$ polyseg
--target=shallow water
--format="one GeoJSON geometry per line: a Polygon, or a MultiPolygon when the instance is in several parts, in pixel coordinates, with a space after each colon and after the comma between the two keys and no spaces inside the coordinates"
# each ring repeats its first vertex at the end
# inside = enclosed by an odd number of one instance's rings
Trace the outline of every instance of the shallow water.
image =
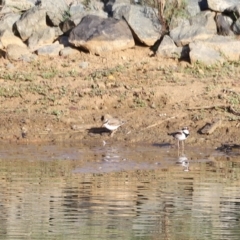
{"type": "Polygon", "coordinates": [[[0,239],[115,239],[200,239],[240,239],[240,156],[236,154],[231,156],[225,155],[212,149],[186,149],[185,156],[177,157],[176,149],[169,146],[158,146],[142,145],[134,146],[112,145],[99,143],[94,146],[71,145],[51,146],[11,146],[0,146],[0,239]]]}

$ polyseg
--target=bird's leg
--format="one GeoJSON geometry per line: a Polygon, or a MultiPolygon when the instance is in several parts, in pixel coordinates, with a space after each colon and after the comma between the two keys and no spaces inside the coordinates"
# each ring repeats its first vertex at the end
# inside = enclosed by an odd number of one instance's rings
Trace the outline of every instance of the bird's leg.
{"type": "Polygon", "coordinates": [[[178,149],[178,158],[179,156],[179,139],[178,141],[178,145],[177,143],[178,149]]]}
{"type": "Polygon", "coordinates": [[[117,130],[113,130],[110,135],[112,138],[113,136],[116,131],[117,130]]]}
{"type": "Polygon", "coordinates": [[[182,142],[182,152],[184,155],[184,139],[182,142]]]}

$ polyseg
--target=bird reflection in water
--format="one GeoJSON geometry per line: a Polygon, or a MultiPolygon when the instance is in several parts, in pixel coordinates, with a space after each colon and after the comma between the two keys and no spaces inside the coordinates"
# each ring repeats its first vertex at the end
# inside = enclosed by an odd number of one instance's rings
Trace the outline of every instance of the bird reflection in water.
{"type": "Polygon", "coordinates": [[[187,157],[185,156],[179,156],[177,160],[177,164],[179,164],[183,167],[183,171],[184,171],[188,172],[189,170],[189,162],[187,157]]]}

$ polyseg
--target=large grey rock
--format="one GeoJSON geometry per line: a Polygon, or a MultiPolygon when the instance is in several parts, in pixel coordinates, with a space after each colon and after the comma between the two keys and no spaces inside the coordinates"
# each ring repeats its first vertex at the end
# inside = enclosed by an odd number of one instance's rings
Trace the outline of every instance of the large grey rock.
{"type": "Polygon", "coordinates": [[[60,56],[66,57],[67,56],[75,55],[79,54],[79,50],[78,50],[74,48],[68,47],[66,47],[60,51],[60,56]]]}
{"type": "Polygon", "coordinates": [[[203,44],[210,47],[215,50],[220,51],[218,52],[228,60],[233,61],[239,61],[240,53],[240,41],[233,36],[227,36],[229,37],[223,36],[219,36],[217,35],[212,38],[207,40],[208,41],[203,42],[203,44]]]}
{"type": "Polygon", "coordinates": [[[46,27],[46,28],[41,29],[38,31],[34,33],[30,36],[28,40],[28,44],[29,48],[33,51],[40,47],[44,45],[52,44],[55,39],[55,29],[50,27],[46,27]]]}
{"type": "Polygon", "coordinates": [[[232,16],[235,20],[235,18],[239,18],[240,16],[240,1],[239,4],[228,8],[227,10],[226,8],[226,12],[231,13],[232,16]]]}
{"type": "Polygon", "coordinates": [[[240,18],[238,18],[234,23],[232,27],[234,33],[238,35],[240,35],[240,18]]]}
{"type": "Polygon", "coordinates": [[[181,57],[182,47],[177,47],[172,39],[167,35],[165,35],[156,52],[156,55],[161,57],[170,58],[179,58],[181,57]]]}
{"type": "Polygon", "coordinates": [[[7,48],[9,44],[10,45],[17,45],[22,47],[26,47],[26,46],[19,37],[15,36],[12,31],[8,30],[4,30],[6,31],[2,31],[0,37],[0,41],[3,49],[7,48]]]}
{"type": "Polygon", "coordinates": [[[106,3],[105,10],[109,15],[109,16],[113,16],[113,13],[115,10],[116,9],[123,6],[129,6],[130,4],[130,0],[110,0],[106,3]]]}
{"type": "Polygon", "coordinates": [[[21,15],[17,13],[7,13],[9,14],[4,14],[1,19],[0,22],[0,32],[5,31],[3,30],[7,30],[12,31],[14,23],[20,19],[21,15]]]}
{"type": "Polygon", "coordinates": [[[51,22],[54,26],[57,26],[67,18],[70,17],[69,14],[69,8],[65,0],[41,0],[41,6],[45,8],[48,16],[51,22]]]}
{"type": "Polygon", "coordinates": [[[227,36],[232,34],[231,25],[232,27],[233,21],[229,16],[228,16],[221,13],[217,13],[215,19],[217,27],[218,34],[220,35],[227,36]]]}
{"type": "Polygon", "coordinates": [[[170,31],[170,36],[178,46],[182,46],[186,45],[195,40],[202,40],[210,38],[214,36],[217,32],[216,24],[214,20],[215,13],[213,13],[209,11],[205,11],[193,17],[187,22],[186,21],[181,25],[177,27],[170,31]]]}
{"type": "Polygon", "coordinates": [[[70,9],[69,11],[70,17],[68,18],[61,24],[62,30],[65,34],[69,34],[70,31],[80,23],[84,16],[85,17],[87,15],[94,15],[99,16],[104,18],[108,18],[108,16],[107,12],[104,12],[103,9],[103,3],[95,2],[95,5],[93,1],[92,4],[86,8],[82,3],[74,2],[70,5],[70,9]]]}
{"type": "Polygon", "coordinates": [[[148,46],[152,46],[155,42],[159,37],[161,29],[161,26],[159,20],[157,16],[158,16],[157,10],[150,7],[145,6],[131,5],[127,5],[125,6],[121,6],[116,8],[113,13],[113,17],[119,19],[123,17],[128,24],[131,29],[134,33],[136,40],[148,46]]]}
{"type": "Polygon", "coordinates": [[[189,44],[190,51],[190,55],[189,53],[191,63],[197,63],[195,62],[201,63],[205,65],[210,65],[221,64],[226,60],[221,56],[220,52],[206,45],[202,42],[193,42],[189,44]]]}
{"type": "Polygon", "coordinates": [[[111,13],[110,11],[110,13],[114,19],[118,19],[119,20],[123,19],[124,15],[128,16],[130,11],[131,5],[127,4],[117,4],[117,5],[111,13]]]}
{"type": "Polygon", "coordinates": [[[35,59],[36,59],[36,55],[32,54],[26,46],[21,46],[13,44],[9,44],[7,47],[6,52],[6,58],[10,60],[11,61],[24,61],[29,62],[35,59]]]}
{"type": "Polygon", "coordinates": [[[63,45],[62,45],[57,42],[53,44],[46,45],[37,49],[36,53],[41,56],[59,56],[61,50],[64,48],[63,45]]]}
{"type": "Polygon", "coordinates": [[[203,41],[195,41],[197,42],[190,43],[190,58],[193,62],[198,60],[207,63],[207,61],[212,64],[217,62],[230,61],[239,61],[240,57],[240,41],[234,37],[230,36],[226,37],[222,36],[214,36],[213,38],[203,41]]]}
{"type": "Polygon", "coordinates": [[[19,33],[23,41],[25,41],[34,33],[45,28],[47,28],[46,21],[46,10],[42,8],[37,6],[30,9],[22,15],[22,17],[16,22],[16,26],[19,33]]]}
{"type": "Polygon", "coordinates": [[[203,11],[208,9],[208,5],[207,0],[200,0],[202,1],[196,0],[190,0],[186,1],[186,8],[187,12],[191,15],[189,16],[194,16],[201,12],[202,11],[203,11]]]}
{"type": "Polygon", "coordinates": [[[92,15],[86,15],[82,20],[79,25],[72,30],[69,37],[69,42],[75,46],[83,48],[94,54],[99,54],[110,51],[123,50],[134,46],[134,40],[131,32],[128,26],[125,21],[121,20],[117,20],[112,18],[107,19],[92,15]]]}
{"type": "Polygon", "coordinates": [[[14,12],[18,12],[25,11],[31,8],[32,7],[34,7],[36,2],[35,0],[5,0],[1,1],[1,3],[4,7],[5,6],[11,8],[14,12]]]}
{"type": "Polygon", "coordinates": [[[227,9],[231,8],[235,8],[233,7],[240,4],[240,1],[238,0],[207,0],[208,2],[208,7],[212,10],[218,12],[223,12],[227,9]]]}

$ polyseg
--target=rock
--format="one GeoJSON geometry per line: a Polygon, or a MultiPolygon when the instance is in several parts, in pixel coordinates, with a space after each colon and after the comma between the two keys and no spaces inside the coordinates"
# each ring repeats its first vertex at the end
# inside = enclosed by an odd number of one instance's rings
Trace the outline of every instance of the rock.
{"type": "Polygon", "coordinates": [[[194,16],[201,12],[202,11],[208,10],[208,4],[207,0],[200,0],[202,1],[196,0],[189,0],[187,1],[186,2],[186,8],[187,12],[191,15],[189,16],[194,16]]]}
{"type": "Polygon", "coordinates": [[[195,63],[198,62],[205,65],[214,65],[221,64],[226,61],[225,60],[218,51],[204,44],[204,42],[193,42],[189,44],[190,52],[189,54],[191,63],[195,63]]]}
{"type": "Polygon", "coordinates": [[[111,18],[106,19],[104,18],[92,15],[87,15],[82,19],[81,23],[70,32],[69,41],[74,46],[83,48],[92,53],[99,55],[104,52],[122,50],[133,47],[134,46],[134,42],[131,31],[125,21],[121,20],[118,20],[111,18]]]}
{"type": "Polygon", "coordinates": [[[76,2],[72,2],[70,5],[69,12],[70,16],[73,16],[79,13],[82,13],[86,11],[86,9],[85,5],[82,5],[84,4],[77,2],[79,1],[74,1],[76,2]]]}
{"type": "Polygon", "coordinates": [[[38,55],[43,56],[59,56],[61,50],[64,48],[63,45],[62,45],[57,42],[56,43],[48,45],[41,47],[36,51],[38,55]]]}
{"type": "Polygon", "coordinates": [[[13,10],[11,11],[18,12],[25,11],[35,6],[35,3],[38,1],[32,0],[20,0],[22,1],[16,0],[5,0],[0,2],[6,7],[9,7],[13,10]]]}
{"type": "Polygon", "coordinates": [[[66,0],[41,0],[41,1],[40,5],[44,8],[46,9],[47,15],[53,26],[59,26],[59,24],[65,20],[65,19],[70,17],[69,12],[69,8],[65,1],[66,0]]]}
{"type": "Polygon", "coordinates": [[[219,127],[221,127],[222,123],[221,119],[215,119],[210,123],[206,123],[205,126],[199,131],[203,134],[211,134],[219,127]]]}
{"type": "Polygon", "coordinates": [[[179,58],[181,57],[182,47],[177,47],[172,39],[167,35],[165,35],[156,52],[156,55],[161,57],[174,58],[179,58]]]}
{"type": "Polygon", "coordinates": [[[6,58],[11,61],[24,61],[28,62],[32,61],[36,59],[36,56],[29,51],[29,49],[25,46],[21,46],[13,44],[9,44],[7,47],[6,52],[6,58]]]}
{"type": "Polygon", "coordinates": [[[66,34],[68,35],[72,29],[78,25],[85,16],[90,15],[94,15],[99,16],[104,18],[108,18],[108,14],[107,13],[103,11],[103,3],[90,1],[92,2],[91,3],[87,9],[83,4],[76,2],[73,3],[70,7],[70,12],[69,10],[70,16],[71,17],[67,19],[61,24],[62,26],[62,31],[66,34]]]}
{"type": "Polygon", "coordinates": [[[89,62],[81,62],[79,65],[79,67],[84,69],[87,68],[88,68],[89,64],[89,62]]]}
{"type": "Polygon", "coordinates": [[[240,41],[233,36],[229,36],[223,37],[225,36],[219,36],[217,35],[212,38],[205,41],[200,42],[200,44],[202,44],[214,50],[218,51],[221,55],[222,56],[224,56],[226,60],[233,61],[239,61],[240,55],[240,41]]]}
{"type": "Polygon", "coordinates": [[[6,47],[11,44],[17,45],[22,47],[26,47],[26,46],[19,37],[15,36],[12,32],[13,31],[7,30],[6,30],[2,32],[0,36],[0,40],[2,44],[2,49],[8,48],[6,47]]]}
{"type": "Polygon", "coordinates": [[[217,12],[223,12],[227,9],[232,8],[240,3],[239,0],[206,0],[208,1],[208,5],[209,9],[210,9],[217,12]]]}
{"type": "Polygon", "coordinates": [[[20,19],[21,15],[17,13],[8,13],[3,15],[0,21],[0,32],[5,31],[3,30],[7,30],[12,31],[14,23],[20,19]]]}
{"type": "Polygon", "coordinates": [[[228,16],[221,14],[223,13],[217,13],[215,18],[217,27],[218,34],[220,35],[227,36],[231,34],[232,33],[231,28],[231,24],[232,26],[233,20],[229,17],[228,16]]]}
{"type": "Polygon", "coordinates": [[[116,8],[121,9],[118,7],[126,6],[130,6],[130,0],[109,0],[106,5],[105,7],[105,11],[107,12],[109,16],[113,16],[113,12],[115,12],[115,18],[120,19],[122,19],[120,18],[122,17],[118,18],[115,11],[116,8]]]}
{"type": "Polygon", "coordinates": [[[54,28],[49,27],[45,27],[47,28],[41,29],[30,36],[28,40],[28,44],[29,48],[33,51],[42,46],[45,45],[52,44],[55,39],[55,32],[54,28]]]}
{"type": "Polygon", "coordinates": [[[25,41],[34,33],[41,31],[43,29],[47,28],[46,21],[46,10],[38,6],[30,9],[22,15],[22,17],[16,22],[16,26],[22,40],[25,41]]]}
{"type": "Polygon", "coordinates": [[[214,16],[215,14],[209,11],[205,11],[191,18],[188,22],[188,23],[185,22],[181,25],[170,31],[170,37],[173,39],[177,46],[182,46],[186,45],[195,40],[202,40],[207,39],[212,37],[217,33],[216,24],[214,20],[214,16]]]}
{"type": "Polygon", "coordinates": [[[218,36],[214,36],[213,38],[203,41],[199,41],[191,43],[190,44],[190,56],[191,62],[201,61],[203,63],[211,65],[219,62],[222,63],[226,61],[226,60],[231,61],[239,61],[240,55],[240,41],[234,37],[228,36],[229,37],[218,36]]]}
{"type": "Polygon", "coordinates": [[[66,57],[67,56],[78,54],[79,54],[79,50],[78,50],[74,48],[68,47],[64,47],[60,52],[60,56],[66,57]]]}
{"type": "Polygon", "coordinates": [[[65,35],[61,36],[58,38],[59,43],[63,45],[64,47],[68,47],[72,46],[70,42],[69,41],[69,37],[67,36],[63,36],[65,35]]]}
{"type": "Polygon", "coordinates": [[[134,33],[134,35],[137,41],[148,46],[152,46],[159,37],[161,29],[161,24],[160,26],[159,20],[157,16],[157,10],[150,7],[144,6],[132,5],[128,5],[130,6],[121,6],[116,8],[113,13],[113,17],[117,19],[121,19],[121,15],[125,20],[131,29],[134,33]]]}
{"type": "Polygon", "coordinates": [[[57,27],[52,27],[50,28],[54,29],[55,33],[55,38],[57,38],[62,35],[64,34],[60,27],[61,26],[55,26],[57,27]]]}
{"type": "Polygon", "coordinates": [[[238,18],[234,23],[232,27],[233,31],[236,35],[240,35],[240,18],[238,18]]]}
{"type": "Polygon", "coordinates": [[[234,5],[225,10],[225,12],[231,15],[234,20],[240,17],[240,2],[236,5],[234,5]]]}

